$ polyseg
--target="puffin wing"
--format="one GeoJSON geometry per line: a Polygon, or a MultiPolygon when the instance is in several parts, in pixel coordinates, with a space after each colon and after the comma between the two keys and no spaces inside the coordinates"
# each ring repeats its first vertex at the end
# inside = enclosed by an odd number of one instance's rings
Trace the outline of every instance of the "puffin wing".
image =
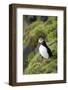
{"type": "Polygon", "coordinates": [[[45,42],[45,40],[42,45],[47,48],[47,51],[49,55],[49,57],[53,56],[51,50],[50,49],[45,42]]]}

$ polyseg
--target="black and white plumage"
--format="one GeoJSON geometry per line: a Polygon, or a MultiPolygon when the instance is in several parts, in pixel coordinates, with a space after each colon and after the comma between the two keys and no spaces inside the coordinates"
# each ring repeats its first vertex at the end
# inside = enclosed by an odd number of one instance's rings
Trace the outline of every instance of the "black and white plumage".
{"type": "Polygon", "coordinates": [[[39,38],[39,42],[40,44],[39,48],[39,52],[42,57],[47,59],[52,56],[52,53],[50,49],[47,45],[43,38],[39,38]]]}

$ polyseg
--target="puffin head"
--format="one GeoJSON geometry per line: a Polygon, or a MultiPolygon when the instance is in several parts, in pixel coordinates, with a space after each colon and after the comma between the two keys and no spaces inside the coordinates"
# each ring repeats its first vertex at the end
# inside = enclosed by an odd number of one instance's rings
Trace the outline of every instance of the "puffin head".
{"type": "Polygon", "coordinates": [[[40,37],[38,41],[38,43],[42,44],[44,42],[44,38],[42,37],[40,37]]]}

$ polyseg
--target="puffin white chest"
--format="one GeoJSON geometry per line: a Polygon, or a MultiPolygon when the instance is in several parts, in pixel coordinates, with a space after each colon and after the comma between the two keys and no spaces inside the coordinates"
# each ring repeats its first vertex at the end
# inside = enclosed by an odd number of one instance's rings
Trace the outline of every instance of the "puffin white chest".
{"type": "Polygon", "coordinates": [[[47,59],[49,58],[49,55],[47,51],[47,48],[42,45],[40,45],[39,50],[39,54],[40,52],[41,56],[47,59]]]}

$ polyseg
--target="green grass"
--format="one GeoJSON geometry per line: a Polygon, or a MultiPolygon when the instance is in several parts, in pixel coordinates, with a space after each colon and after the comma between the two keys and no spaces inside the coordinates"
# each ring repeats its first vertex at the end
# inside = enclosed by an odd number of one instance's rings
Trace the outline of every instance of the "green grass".
{"type": "Polygon", "coordinates": [[[52,59],[46,60],[48,59],[42,59],[40,55],[39,54],[38,52],[35,56],[34,54],[34,56],[28,64],[28,66],[25,70],[24,73],[27,74],[34,74],[47,73],[55,73],[57,68],[57,63],[56,59],[50,58],[52,59]]]}

